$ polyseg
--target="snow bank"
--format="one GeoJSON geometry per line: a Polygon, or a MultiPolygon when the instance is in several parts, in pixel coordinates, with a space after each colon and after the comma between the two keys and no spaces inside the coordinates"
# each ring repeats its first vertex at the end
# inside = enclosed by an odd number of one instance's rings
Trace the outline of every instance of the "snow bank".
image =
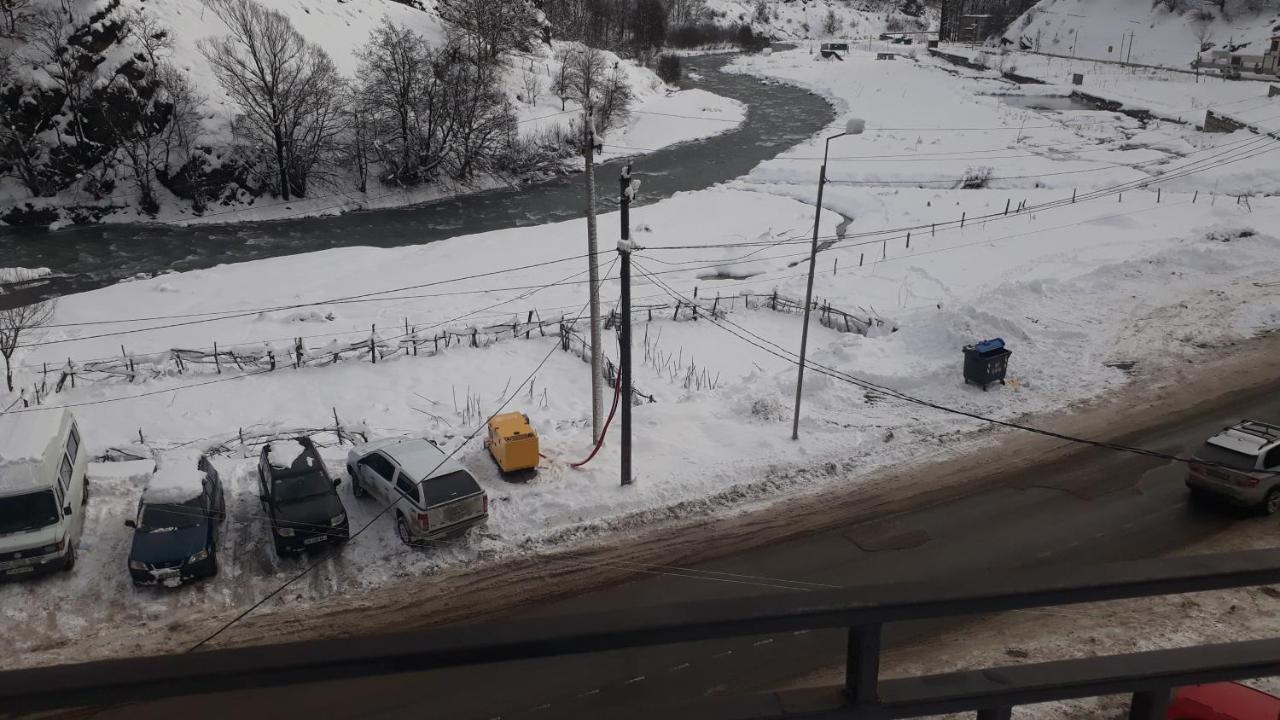
{"type": "Polygon", "coordinates": [[[38,268],[0,267],[0,283],[11,283],[32,280],[47,277],[53,274],[49,268],[42,267],[38,268]]]}

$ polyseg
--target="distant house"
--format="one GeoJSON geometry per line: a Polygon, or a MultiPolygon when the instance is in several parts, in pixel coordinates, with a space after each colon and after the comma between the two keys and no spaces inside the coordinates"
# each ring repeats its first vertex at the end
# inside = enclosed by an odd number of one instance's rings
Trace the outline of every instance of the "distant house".
{"type": "Polygon", "coordinates": [[[1271,39],[1269,48],[1264,56],[1262,67],[1262,71],[1266,73],[1280,75],[1280,34],[1276,34],[1271,39]]]}

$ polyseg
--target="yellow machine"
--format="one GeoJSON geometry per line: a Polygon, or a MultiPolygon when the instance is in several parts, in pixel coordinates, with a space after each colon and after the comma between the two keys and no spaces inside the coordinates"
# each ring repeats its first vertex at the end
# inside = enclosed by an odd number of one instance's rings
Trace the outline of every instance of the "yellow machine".
{"type": "Polygon", "coordinates": [[[494,416],[488,423],[488,437],[485,444],[501,470],[509,473],[536,468],[539,462],[539,440],[527,416],[519,412],[514,412],[494,416]]]}

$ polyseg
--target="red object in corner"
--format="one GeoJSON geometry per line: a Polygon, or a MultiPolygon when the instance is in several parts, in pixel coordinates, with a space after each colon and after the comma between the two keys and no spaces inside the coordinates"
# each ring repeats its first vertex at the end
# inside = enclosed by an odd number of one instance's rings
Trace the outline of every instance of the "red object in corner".
{"type": "Polygon", "coordinates": [[[1175,691],[1167,715],[1168,720],[1280,720],[1280,698],[1238,683],[1226,682],[1180,688],[1175,691]]]}

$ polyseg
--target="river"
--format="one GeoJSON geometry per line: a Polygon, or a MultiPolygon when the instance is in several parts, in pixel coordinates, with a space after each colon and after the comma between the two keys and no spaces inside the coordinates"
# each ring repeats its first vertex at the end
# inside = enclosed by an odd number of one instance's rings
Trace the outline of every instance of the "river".
{"type": "MultiPolygon", "coordinates": [[[[10,292],[1,302],[15,303],[35,292],[44,295],[63,295],[102,287],[141,273],[193,270],[217,265],[347,246],[389,247],[426,243],[459,235],[542,224],[580,217],[584,212],[582,174],[570,174],[527,185],[472,193],[413,206],[353,212],[344,215],[269,221],[181,226],[165,224],[110,224],[69,228],[49,233],[0,235],[1,266],[49,267],[56,277],[27,292],[10,292]]],[[[833,121],[834,111],[824,99],[804,89],[723,71],[733,54],[685,58],[686,77],[681,86],[695,87],[743,102],[748,108],[745,121],[735,130],[704,140],[677,145],[631,160],[644,178],[639,204],[656,202],[677,192],[703,189],[747,173],[755,165],[812,136],[833,121]],[[695,81],[686,78],[691,71],[700,77],[695,81]]],[[[605,211],[616,206],[616,178],[627,159],[614,159],[597,166],[598,207],[605,211]]]]}

